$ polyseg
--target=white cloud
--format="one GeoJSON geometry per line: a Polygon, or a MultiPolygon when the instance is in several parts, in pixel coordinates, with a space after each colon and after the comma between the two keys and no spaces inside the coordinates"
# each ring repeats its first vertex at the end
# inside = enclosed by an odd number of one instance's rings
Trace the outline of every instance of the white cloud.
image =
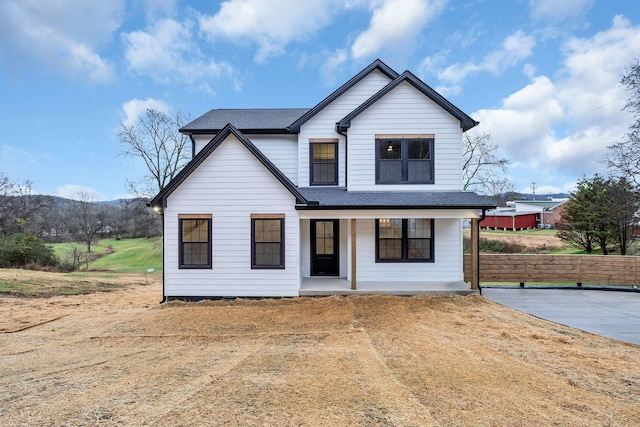
{"type": "Polygon", "coordinates": [[[446,0],[385,0],[381,2],[371,2],[374,7],[369,27],[363,32],[358,35],[351,48],[351,55],[357,59],[373,55],[383,50],[394,49],[406,50],[411,48],[414,41],[428,22],[442,12],[447,2],[446,0]]]}
{"type": "Polygon", "coordinates": [[[97,49],[108,42],[121,23],[124,15],[124,2],[120,0],[97,2],[88,2],[81,0],[51,0],[47,1],[35,0],[6,0],[0,4],[0,48],[4,47],[11,54],[12,62],[4,65],[19,68],[34,65],[51,67],[69,76],[87,76],[91,82],[105,82],[113,77],[113,64],[98,54],[97,49]]]}
{"type": "Polygon", "coordinates": [[[298,0],[229,0],[222,3],[219,11],[214,16],[202,16],[199,21],[201,31],[207,35],[211,41],[215,41],[219,38],[225,38],[239,43],[248,42],[258,44],[258,50],[255,56],[255,61],[264,62],[273,56],[284,54],[286,45],[291,42],[305,39],[330,23],[332,16],[340,10],[341,4],[339,0],[306,0],[302,2],[298,0]]]}
{"type": "Polygon", "coordinates": [[[90,201],[102,201],[106,200],[105,196],[96,190],[92,188],[85,186],[77,184],[68,184],[61,186],[56,189],[56,196],[68,199],[77,200],[83,200],[87,195],[90,201]]]}
{"type": "Polygon", "coordinates": [[[344,49],[338,49],[334,52],[328,54],[326,59],[323,64],[320,68],[320,73],[326,85],[334,85],[336,80],[336,74],[341,68],[343,64],[347,61],[348,57],[347,51],[344,49]]]}
{"type": "Polygon", "coordinates": [[[177,0],[140,0],[144,8],[145,16],[146,14],[147,19],[151,21],[159,18],[164,17],[170,16],[174,13],[177,0]]]}
{"type": "Polygon", "coordinates": [[[556,77],[534,76],[528,85],[503,100],[500,108],[481,110],[471,115],[481,122],[478,131],[491,133],[496,141],[502,145],[508,156],[522,168],[527,168],[540,174],[552,170],[579,177],[603,171],[602,161],[606,156],[608,146],[622,138],[629,123],[630,116],[622,110],[626,96],[618,82],[625,68],[640,50],[640,26],[633,27],[625,18],[615,17],[610,29],[600,32],[589,38],[573,38],[564,43],[562,52],[564,56],[563,67],[556,77]]]}
{"type": "Polygon", "coordinates": [[[529,5],[533,18],[539,20],[546,21],[552,23],[559,23],[571,19],[580,18],[590,10],[595,0],[530,0],[529,5]]]}
{"type": "Polygon", "coordinates": [[[158,82],[163,84],[178,83],[185,83],[202,87],[202,80],[217,79],[224,75],[230,76],[234,68],[224,62],[217,62],[204,56],[193,39],[192,29],[193,23],[189,21],[182,23],[172,19],[165,19],[156,22],[147,30],[140,30],[123,34],[123,39],[126,48],[125,53],[128,69],[140,75],[146,75],[158,82]]]}
{"type": "Polygon", "coordinates": [[[471,74],[482,72],[487,72],[497,75],[501,74],[506,69],[514,66],[531,55],[536,43],[535,38],[519,30],[505,38],[500,48],[489,53],[477,63],[472,62],[468,62],[464,64],[457,63],[449,66],[441,70],[436,69],[443,62],[441,58],[434,58],[428,57],[423,60],[420,66],[420,70],[435,73],[441,84],[449,86],[457,86],[471,74]]]}
{"type": "Polygon", "coordinates": [[[140,100],[135,98],[122,104],[122,108],[125,118],[122,122],[125,126],[129,126],[135,124],[141,116],[148,110],[154,110],[166,113],[170,112],[170,108],[164,101],[150,98],[144,100],[140,100]]]}

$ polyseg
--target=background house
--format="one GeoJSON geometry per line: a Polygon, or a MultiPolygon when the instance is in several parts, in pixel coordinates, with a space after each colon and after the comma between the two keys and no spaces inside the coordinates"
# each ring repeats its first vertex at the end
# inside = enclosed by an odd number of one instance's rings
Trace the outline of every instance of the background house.
{"type": "Polygon", "coordinates": [[[563,199],[559,200],[518,200],[507,203],[507,207],[497,208],[486,212],[486,216],[480,223],[480,227],[486,229],[509,230],[516,231],[525,229],[540,228],[554,229],[561,219],[564,206],[568,199],[563,199]]]}

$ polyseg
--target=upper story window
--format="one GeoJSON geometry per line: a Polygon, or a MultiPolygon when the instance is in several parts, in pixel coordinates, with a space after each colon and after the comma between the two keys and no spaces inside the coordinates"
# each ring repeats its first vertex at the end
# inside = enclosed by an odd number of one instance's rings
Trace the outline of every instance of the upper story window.
{"type": "Polygon", "coordinates": [[[390,136],[376,135],[376,184],[434,184],[433,167],[433,149],[434,139],[433,135],[403,136],[390,136]]]}
{"type": "Polygon", "coordinates": [[[310,185],[338,185],[337,139],[324,139],[312,140],[310,142],[310,185]]]}
{"type": "Polygon", "coordinates": [[[198,215],[181,214],[178,216],[179,224],[179,268],[184,269],[212,269],[212,235],[211,231],[212,215],[198,215]]]}

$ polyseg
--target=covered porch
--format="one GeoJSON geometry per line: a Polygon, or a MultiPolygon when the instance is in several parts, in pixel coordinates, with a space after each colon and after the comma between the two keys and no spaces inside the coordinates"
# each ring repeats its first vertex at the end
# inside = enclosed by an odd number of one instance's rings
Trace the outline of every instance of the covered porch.
{"type": "Polygon", "coordinates": [[[478,249],[479,223],[489,205],[476,194],[462,192],[414,193],[354,193],[339,189],[304,189],[310,200],[318,200],[315,204],[299,207],[301,263],[299,295],[341,295],[364,294],[413,295],[426,294],[471,294],[479,292],[479,264],[478,249]],[[402,241],[402,257],[382,259],[379,227],[390,223],[397,224],[398,236],[395,241],[402,241]],[[463,240],[462,221],[470,218],[472,233],[471,255],[473,275],[468,283],[463,280],[463,240]],[[419,238],[411,240],[408,231],[410,226],[420,223],[419,238]],[[330,269],[325,263],[331,258],[330,269]]]}

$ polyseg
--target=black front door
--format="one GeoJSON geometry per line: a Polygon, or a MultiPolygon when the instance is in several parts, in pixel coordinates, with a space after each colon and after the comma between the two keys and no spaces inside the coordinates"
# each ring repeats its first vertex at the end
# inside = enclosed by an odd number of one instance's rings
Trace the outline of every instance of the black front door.
{"type": "Polygon", "coordinates": [[[339,276],[339,220],[311,220],[311,275],[316,276],[339,276]]]}

